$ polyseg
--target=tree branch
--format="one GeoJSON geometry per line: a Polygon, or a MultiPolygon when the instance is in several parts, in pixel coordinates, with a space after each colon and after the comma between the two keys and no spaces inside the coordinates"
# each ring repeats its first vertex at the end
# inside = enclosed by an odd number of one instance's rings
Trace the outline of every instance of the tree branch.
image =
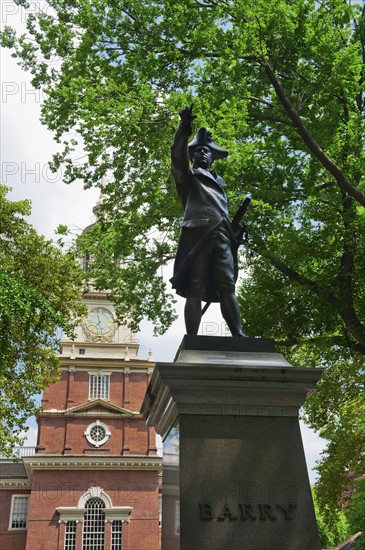
{"type": "Polygon", "coordinates": [[[262,113],[257,113],[251,112],[248,120],[250,120],[254,122],[258,122],[258,121],[262,122],[264,121],[271,122],[288,126],[290,123],[286,120],[285,120],[271,116],[265,115],[260,114],[262,113]]]}
{"type": "Polygon", "coordinates": [[[358,353],[365,354],[365,347],[358,343],[345,337],[325,335],[326,336],[317,336],[305,338],[294,338],[283,340],[277,340],[275,341],[278,346],[289,347],[296,345],[313,344],[320,342],[322,342],[330,346],[340,346],[346,348],[350,348],[358,353]]]}
{"type": "Polygon", "coordinates": [[[290,100],[287,96],[283,87],[280,81],[276,75],[269,61],[263,58],[260,60],[264,67],[266,73],[275,90],[277,96],[284,108],[293,125],[309,149],[334,178],[341,190],[349,195],[360,204],[365,207],[365,194],[358,190],[346,177],[343,172],[335,163],[332,159],[330,159],[315,140],[302,121],[290,100]]]}
{"type": "Polygon", "coordinates": [[[269,260],[273,267],[274,267],[291,280],[296,282],[301,285],[308,287],[313,292],[324,301],[338,308],[340,304],[337,297],[335,295],[328,291],[316,282],[302,275],[288,265],[277,256],[269,251],[263,241],[261,244],[261,250],[255,250],[269,260]]]}
{"type": "Polygon", "coordinates": [[[341,258],[341,265],[340,272],[338,276],[338,282],[341,299],[339,311],[347,330],[352,337],[365,348],[365,331],[356,313],[353,297],[353,280],[352,276],[354,265],[354,249],[356,241],[356,237],[355,233],[348,223],[347,218],[351,215],[353,208],[352,202],[347,196],[343,202],[344,208],[343,217],[345,229],[345,239],[342,257],[341,258]]]}
{"type": "MultiPolygon", "coordinates": [[[[341,270],[338,279],[339,293],[342,298],[339,299],[332,293],[316,282],[300,274],[277,256],[269,251],[263,241],[259,250],[255,250],[270,261],[271,265],[280,271],[284,275],[291,280],[310,289],[321,300],[334,306],[344,323],[344,330],[349,336],[347,346],[365,355],[365,330],[356,313],[353,298],[352,272],[354,261],[349,242],[345,242],[343,254],[341,260],[341,270]],[[356,341],[351,340],[350,337],[356,341]]],[[[348,196],[345,200],[347,208],[354,205],[348,196]]]]}

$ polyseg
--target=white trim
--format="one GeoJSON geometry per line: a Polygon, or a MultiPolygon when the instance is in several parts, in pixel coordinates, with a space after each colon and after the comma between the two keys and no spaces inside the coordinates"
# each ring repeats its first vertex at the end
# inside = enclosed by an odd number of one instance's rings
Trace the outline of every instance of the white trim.
{"type": "Polygon", "coordinates": [[[111,522],[111,550],[122,550],[123,538],[123,521],[119,520],[116,520],[111,522]]]}
{"type": "Polygon", "coordinates": [[[113,411],[113,409],[103,411],[99,409],[100,410],[95,411],[86,409],[80,412],[76,411],[75,412],[67,410],[59,410],[53,409],[50,411],[44,411],[36,416],[42,416],[43,418],[63,415],[69,418],[87,418],[91,420],[97,416],[105,418],[113,418],[114,420],[117,418],[123,420],[123,419],[136,420],[142,420],[144,419],[142,415],[138,413],[130,412],[132,413],[124,413],[117,410],[113,411]]]}
{"type": "Polygon", "coordinates": [[[66,550],[76,550],[77,534],[77,521],[70,521],[66,522],[64,536],[64,544],[63,549],[66,550]]]}
{"type": "Polygon", "coordinates": [[[85,509],[84,519],[82,533],[82,549],[86,548],[89,550],[96,548],[105,548],[105,524],[106,526],[105,517],[105,505],[102,499],[95,497],[89,500],[85,509]],[[87,538],[85,546],[85,538],[87,538]]]}
{"type": "MultiPolygon", "coordinates": [[[[113,373],[120,373],[129,374],[127,373],[147,374],[153,372],[154,368],[155,367],[151,367],[151,363],[147,363],[146,359],[139,359],[139,361],[145,365],[137,366],[132,365],[129,369],[129,364],[127,365],[123,363],[123,358],[117,357],[114,360],[116,364],[112,365],[108,364],[108,368],[113,368],[113,373]]],[[[95,371],[90,371],[93,367],[92,365],[88,365],[76,364],[76,372],[86,372],[90,373],[95,374],[100,371],[100,366],[95,364],[95,371]]],[[[77,359],[83,362],[95,359],[94,360],[99,362],[109,362],[110,358],[103,358],[99,357],[91,358],[89,354],[84,356],[77,356],[77,359]]],[[[61,369],[65,370],[69,369],[67,364],[62,364],[62,356],[58,356],[61,360],[61,369]]],[[[137,361],[134,357],[132,361],[137,361]]]]}
{"type": "Polygon", "coordinates": [[[23,478],[19,479],[13,478],[3,478],[0,482],[0,490],[9,490],[7,489],[16,490],[20,490],[31,489],[31,484],[29,480],[23,478]]]}
{"type": "Polygon", "coordinates": [[[89,374],[89,400],[103,399],[108,400],[110,399],[110,383],[111,373],[99,371],[96,373],[89,374]],[[91,395],[92,377],[96,378],[100,378],[100,380],[96,382],[97,386],[100,390],[104,385],[104,384],[101,379],[105,377],[107,380],[106,385],[107,383],[107,389],[106,396],[102,395],[93,396],[91,395]]]}
{"type": "Polygon", "coordinates": [[[109,376],[114,372],[112,371],[104,371],[103,369],[99,368],[97,369],[99,370],[88,371],[88,373],[90,376],[94,376],[96,375],[100,376],[104,375],[109,376]]]}
{"type": "Polygon", "coordinates": [[[113,508],[112,502],[110,498],[104,491],[101,487],[91,486],[88,491],[81,496],[78,502],[77,508],[85,508],[86,503],[89,499],[94,498],[100,498],[104,503],[106,508],[113,508]]]}
{"type": "Polygon", "coordinates": [[[99,399],[89,399],[89,400],[80,404],[64,409],[58,409],[52,408],[40,411],[37,416],[45,416],[55,414],[59,415],[59,414],[79,416],[85,414],[89,416],[96,416],[112,413],[114,418],[116,413],[117,413],[123,416],[143,418],[138,410],[133,411],[121,406],[111,400],[99,399]]]}
{"type": "Polygon", "coordinates": [[[64,415],[69,418],[94,418],[97,416],[106,418],[119,419],[143,420],[144,418],[140,413],[136,412],[125,412],[110,408],[110,410],[106,406],[104,411],[99,409],[96,411],[89,407],[89,409],[77,410],[72,410],[68,409],[64,410],[57,410],[55,409],[43,411],[36,416],[48,417],[64,415]]]}
{"type": "Polygon", "coordinates": [[[105,522],[109,523],[115,520],[120,520],[124,523],[129,523],[131,513],[134,507],[126,506],[117,506],[113,507],[112,501],[108,494],[99,486],[92,486],[80,497],[76,507],[60,507],[56,508],[56,511],[59,515],[58,523],[66,523],[69,521],[74,521],[83,523],[86,510],[86,504],[89,499],[94,498],[98,498],[102,500],[105,506],[104,510],[105,516],[105,522]]]}
{"type": "Polygon", "coordinates": [[[28,519],[29,505],[30,495],[29,493],[27,494],[18,494],[12,495],[11,506],[9,518],[9,523],[8,530],[13,531],[23,531],[27,529],[28,519]],[[25,517],[25,527],[12,527],[15,502],[16,498],[26,498],[27,502],[25,517]]]}
{"type": "MultiPolygon", "coordinates": [[[[127,506],[119,506],[111,508],[104,508],[105,516],[105,523],[111,523],[116,520],[120,520],[124,523],[130,523],[130,517],[132,510],[133,512],[133,507],[127,506]]],[[[56,510],[60,517],[59,518],[58,523],[66,523],[70,521],[74,521],[77,523],[83,523],[84,515],[86,508],[70,507],[57,507],[56,510]]]]}
{"type": "Polygon", "coordinates": [[[133,512],[133,507],[125,506],[117,506],[119,507],[114,507],[110,509],[105,509],[105,521],[109,523],[111,523],[116,520],[121,520],[123,524],[124,523],[129,523],[130,521],[130,517],[132,510],[133,512]]]}
{"type": "Polygon", "coordinates": [[[70,455],[42,455],[38,454],[33,457],[26,457],[22,458],[29,480],[31,480],[34,471],[40,471],[49,470],[54,471],[67,469],[73,471],[85,471],[89,470],[96,471],[106,470],[119,471],[156,471],[160,472],[162,463],[161,457],[157,456],[135,456],[131,455],[125,456],[118,455],[110,456],[102,456],[70,455]]]}
{"type": "Polygon", "coordinates": [[[108,426],[99,420],[96,420],[96,421],[90,424],[85,431],[84,434],[88,442],[97,448],[105,444],[106,442],[109,438],[111,434],[110,430],[109,430],[108,426]],[[100,427],[104,429],[105,435],[100,441],[96,441],[92,438],[91,433],[94,427],[100,427]]]}
{"type": "Polygon", "coordinates": [[[83,522],[83,516],[85,509],[81,509],[74,507],[60,507],[56,508],[56,512],[58,512],[60,517],[59,518],[58,523],[67,523],[70,521],[75,521],[76,523],[83,522]]]}

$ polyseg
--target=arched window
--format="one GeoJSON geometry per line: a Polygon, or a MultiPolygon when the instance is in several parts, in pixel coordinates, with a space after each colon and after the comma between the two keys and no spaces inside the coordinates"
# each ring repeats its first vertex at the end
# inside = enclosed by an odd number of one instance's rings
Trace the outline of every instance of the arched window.
{"type": "Polygon", "coordinates": [[[129,506],[114,506],[109,496],[105,493],[101,487],[95,486],[91,486],[80,498],[76,507],[60,507],[56,509],[60,516],[59,522],[66,524],[65,531],[64,550],[74,550],[79,547],[80,542],[76,541],[78,536],[76,526],[76,522],[83,522],[82,545],[82,550],[122,550],[122,536],[123,524],[129,522],[130,516],[133,508],[129,506]],[[105,548],[105,530],[110,533],[111,541],[111,546],[105,548]]]}
{"type": "Polygon", "coordinates": [[[101,498],[90,498],[86,503],[85,507],[86,509],[84,516],[83,533],[83,543],[82,550],[104,550],[105,526],[105,511],[104,513],[105,504],[101,498]]]}

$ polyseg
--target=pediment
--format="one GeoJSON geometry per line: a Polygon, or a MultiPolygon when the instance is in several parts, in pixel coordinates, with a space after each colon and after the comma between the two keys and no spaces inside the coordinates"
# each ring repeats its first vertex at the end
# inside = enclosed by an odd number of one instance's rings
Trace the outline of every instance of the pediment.
{"type": "Polygon", "coordinates": [[[141,415],[140,414],[139,411],[132,411],[128,409],[122,407],[113,402],[101,399],[93,399],[78,405],[70,408],[65,411],[65,416],[73,416],[78,415],[83,416],[86,414],[106,414],[110,413],[119,415],[123,418],[129,418],[141,415]]]}

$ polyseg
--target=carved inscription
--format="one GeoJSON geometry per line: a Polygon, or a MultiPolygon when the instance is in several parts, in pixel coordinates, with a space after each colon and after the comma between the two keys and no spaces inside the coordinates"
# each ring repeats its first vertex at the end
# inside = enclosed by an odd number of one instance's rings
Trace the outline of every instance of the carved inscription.
{"type": "Polygon", "coordinates": [[[231,498],[236,502],[256,504],[264,502],[272,504],[284,502],[296,503],[299,497],[299,491],[297,485],[289,482],[283,483],[274,481],[264,483],[246,482],[242,483],[238,482],[209,482],[203,481],[201,485],[201,502],[211,502],[212,499],[219,499],[223,502],[227,502],[231,498]]]}
{"type": "Polygon", "coordinates": [[[274,522],[281,519],[288,521],[292,520],[294,512],[298,505],[290,504],[285,505],[281,504],[253,504],[239,503],[235,506],[231,506],[226,504],[222,507],[218,508],[217,506],[213,507],[210,503],[199,504],[199,518],[203,521],[213,521],[224,522],[226,519],[228,522],[239,521],[246,521],[250,522],[259,521],[265,521],[274,522]]]}

